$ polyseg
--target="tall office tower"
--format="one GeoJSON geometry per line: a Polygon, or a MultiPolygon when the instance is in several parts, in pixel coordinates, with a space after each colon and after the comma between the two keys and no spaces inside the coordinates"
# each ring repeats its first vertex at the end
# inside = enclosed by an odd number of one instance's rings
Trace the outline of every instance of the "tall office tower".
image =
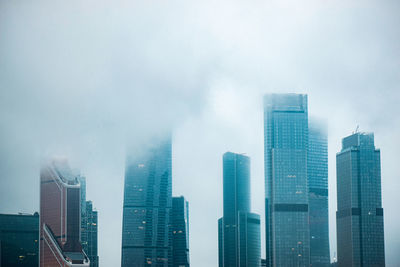
{"type": "MultiPolygon", "coordinates": [[[[86,213],[86,179],[85,177],[80,175],[77,171],[75,171],[75,175],[76,175],[80,184],[80,189],[81,195],[80,193],[81,213],[81,232],[80,239],[82,247],[88,257],[87,249],[88,245],[87,236],[88,238],[88,233],[87,231],[88,225],[86,213]]],[[[90,258],[89,257],[91,266],[93,264],[90,258]]]]}
{"type": "Polygon", "coordinates": [[[384,237],[383,211],[381,199],[381,180],[380,157],[380,150],[375,148],[373,133],[355,133],[342,140],[342,150],[336,155],[337,179],[337,206],[338,210],[336,215],[337,225],[337,234],[338,266],[385,266],[384,237]]]}
{"type": "Polygon", "coordinates": [[[98,250],[98,213],[93,207],[92,201],[86,201],[86,177],[77,174],[77,176],[81,186],[81,241],[82,247],[89,259],[91,267],[98,267],[99,263],[98,250]]]}
{"type": "MultiPolygon", "coordinates": [[[[86,177],[83,176],[78,173],[80,172],[75,170],[74,173],[74,175],[76,175],[80,184],[81,191],[80,189],[81,195],[80,199],[81,207],[81,237],[82,239],[85,235],[86,224],[86,177]]],[[[82,243],[83,248],[85,244],[82,241],[82,243]]]]}
{"type": "Polygon", "coordinates": [[[65,161],[54,161],[41,167],[40,200],[40,267],[55,266],[77,266],[81,267],[85,266],[90,267],[90,261],[82,249],[80,241],[80,185],[76,175],[74,175],[65,161]]]}
{"type": "Polygon", "coordinates": [[[0,214],[0,266],[8,266],[39,267],[39,215],[36,211],[34,215],[22,214],[15,215],[13,214],[0,214]]]}
{"type": "Polygon", "coordinates": [[[152,144],[133,152],[127,159],[125,177],[122,235],[122,267],[129,266],[172,266],[172,244],[170,226],[170,220],[172,205],[172,195],[171,156],[172,150],[170,137],[169,139],[158,142],[152,144]]]}
{"type": "Polygon", "coordinates": [[[254,266],[259,267],[261,263],[260,232],[260,220],[259,215],[250,212],[250,158],[244,155],[228,152],[223,155],[223,217],[219,219],[218,224],[219,248],[219,267],[254,266]]]}
{"type": "Polygon", "coordinates": [[[310,236],[310,262],[312,267],[326,267],[330,266],[329,236],[328,203],[328,156],[327,133],[326,125],[321,122],[314,120],[309,120],[309,136],[308,155],[307,166],[308,176],[309,212],[310,236]]]}
{"type": "Polygon", "coordinates": [[[297,94],[271,94],[264,97],[264,143],[265,191],[266,197],[265,201],[266,213],[266,254],[267,266],[310,266],[309,208],[308,203],[307,170],[308,124],[307,95],[297,94]]]}
{"type": "Polygon", "coordinates": [[[172,251],[173,267],[190,267],[189,248],[189,208],[188,203],[183,196],[180,197],[173,197],[172,202],[172,213],[171,217],[172,229],[172,251]]]}
{"type": "Polygon", "coordinates": [[[85,252],[90,260],[90,267],[99,267],[98,246],[98,213],[93,207],[92,201],[86,201],[86,217],[85,242],[83,248],[85,252]]]}

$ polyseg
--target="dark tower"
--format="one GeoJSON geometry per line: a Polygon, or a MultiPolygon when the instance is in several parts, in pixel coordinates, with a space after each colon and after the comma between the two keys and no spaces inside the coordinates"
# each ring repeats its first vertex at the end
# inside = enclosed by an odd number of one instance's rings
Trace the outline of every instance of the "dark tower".
{"type": "Polygon", "coordinates": [[[16,266],[27,267],[39,267],[39,215],[36,211],[33,215],[27,214],[0,214],[0,266],[8,266],[12,267],[16,266]]]}
{"type": "Polygon", "coordinates": [[[342,150],[336,155],[337,177],[337,211],[336,215],[337,225],[337,234],[338,266],[385,266],[384,235],[383,212],[381,197],[381,180],[380,157],[380,150],[375,148],[374,143],[374,135],[371,133],[356,133],[347,137],[342,140],[342,150]]]}
{"type": "Polygon", "coordinates": [[[87,255],[90,260],[90,267],[99,267],[98,244],[98,212],[93,207],[92,201],[86,201],[86,177],[79,175],[78,179],[81,185],[81,241],[83,249],[87,255]]]}
{"type": "Polygon", "coordinates": [[[171,138],[166,139],[168,140],[158,141],[130,152],[127,158],[125,174],[124,198],[123,213],[122,238],[122,266],[172,266],[172,244],[170,226],[172,203],[171,149],[171,138]]]}
{"type": "Polygon", "coordinates": [[[190,267],[189,248],[189,207],[188,203],[183,196],[180,197],[173,197],[172,202],[172,215],[171,219],[172,225],[172,243],[173,267],[190,267]]]}

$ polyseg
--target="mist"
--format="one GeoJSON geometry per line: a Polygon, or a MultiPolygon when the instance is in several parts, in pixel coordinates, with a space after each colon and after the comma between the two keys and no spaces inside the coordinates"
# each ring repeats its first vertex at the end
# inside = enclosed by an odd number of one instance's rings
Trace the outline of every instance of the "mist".
{"type": "Polygon", "coordinates": [[[400,3],[396,1],[265,1],[257,0],[252,2],[232,1],[106,1],[81,0],[63,1],[22,1],[0,0],[0,213],[34,212],[39,210],[39,167],[42,158],[60,154],[67,157],[72,168],[79,168],[87,180],[87,199],[92,200],[99,213],[99,255],[101,267],[120,265],[123,188],[127,144],[139,144],[150,135],[173,131],[173,195],[183,195],[189,200],[190,228],[190,253],[192,266],[217,266],[218,249],[217,220],[222,214],[222,154],[227,151],[246,153],[251,159],[252,210],[262,216],[262,254],[265,258],[263,140],[262,95],[268,93],[308,93],[309,114],[327,122],[329,146],[329,201],[331,258],[336,254],[336,169],[335,154],[340,150],[341,139],[360,126],[360,131],[374,131],[376,146],[381,149],[383,207],[384,211],[386,266],[399,266],[400,230],[397,224],[400,218],[397,211],[399,180],[397,171],[400,129],[400,120],[397,109],[400,98],[400,3]]]}

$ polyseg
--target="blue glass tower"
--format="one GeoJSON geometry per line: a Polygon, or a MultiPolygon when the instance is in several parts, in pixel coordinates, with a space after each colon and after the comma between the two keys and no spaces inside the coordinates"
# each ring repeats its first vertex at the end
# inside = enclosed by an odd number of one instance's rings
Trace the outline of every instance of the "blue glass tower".
{"type": "Polygon", "coordinates": [[[307,95],[297,94],[272,94],[264,96],[264,151],[266,226],[266,254],[267,266],[310,266],[310,246],[309,215],[307,176],[308,123],[307,95]]]}
{"type": "Polygon", "coordinates": [[[98,244],[98,213],[93,207],[92,201],[86,201],[86,219],[85,240],[85,244],[83,244],[83,248],[87,255],[90,260],[90,267],[99,267],[98,244]]]}
{"type": "Polygon", "coordinates": [[[190,267],[189,248],[189,207],[188,203],[183,196],[180,197],[173,197],[172,202],[172,215],[171,219],[172,225],[172,245],[173,267],[190,267]]]}
{"type": "Polygon", "coordinates": [[[375,148],[374,141],[374,135],[371,133],[355,133],[342,140],[342,150],[336,155],[337,179],[337,214],[336,212],[337,230],[338,266],[385,266],[384,234],[383,211],[381,197],[381,180],[380,157],[380,150],[375,148]]]}
{"type": "Polygon", "coordinates": [[[81,186],[80,194],[81,194],[80,200],[81,210],[81,237],[85,235],[84,230],[85,232],[86,226],[86,177],[82,176],[79,172],[78,170],[74,170],[75,174],[78,178],[79,182],[81,186]]]}
{"type": "Polygon", "coordinates": [[[122,266],[172,266],[172,243],[170,227],[170,221],[172,205],[172,197],[171,154],[172,150],[171,145],[171,139],[169,138],[163,141],[154,143],[135,151],[128,156],[126,164],[125,179],[123,213],[122,238],[122,266]]]}
{"type": "Polygon", "coordinates": [[[311,266],[316,267],[330,266],[329,235],[328,204],[328,156],[327,133],[326,125],[316,120],[309,120],[309,138],[307,167],[308,173],[309,213],[310,235],[310,258],[311,266]]]}
{"type": "Polygon", "coordinates": [[[218,221],[219,249],[219,267],[236,266],[254,266],[259,267],[261,262],[260,235],[260,222],[259,215],[250,213],[250,158],[244,155],[228,152],[223,155],[223,217],[218,221]]]}
{"type": "Polygon", "coordinates": [[[238,217],[238,229],[239,251],[239,266],[248,267],[261,267],[261,256],[260,223],[260,217],[258,214],[247,212],[239,212],[238,217]]]}

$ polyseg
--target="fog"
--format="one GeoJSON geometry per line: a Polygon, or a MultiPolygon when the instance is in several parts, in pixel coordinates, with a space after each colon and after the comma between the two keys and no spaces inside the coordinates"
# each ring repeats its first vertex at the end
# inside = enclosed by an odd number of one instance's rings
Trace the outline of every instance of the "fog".
{"type": "Polygon", "coordinates": [[[0,0],[0,213],[34,212],[39,210],[39,165],[43,157],[62,155],[68,158],[71,166],[80,169],[87,180],[87,195],[99,212],[99,254],[101,266],[116,266],[120,265],[124,168],[127,143],[139,143],[151,134],[173,130],[173,195],[185,195],[189,202],[190,224],[190,253],[192,266],[217,266],[217,219],[222,216],[222,154],[227,151],[246,153],[251,159],[252,191],[252,210],[262,216],[262,255],[265,256],[262,96],[266,93],[307,93],[309,98],[309,115],[327,121],[329,132],[329,201],[331,258],[336,251],[336,186],[335,155],[340,149],[340,139],[352,133],[359,124],[361,131],[374,132],[376,146],[381,149],[382,187],[385,226],[386,266],[400,266],[400,233],[398,208],[400,181],[397,171],[400,129],[397,106],[400,100],[400,2],[396,1],[239,1],[110,1],[79,0],[63,1],[0,0]]]}

